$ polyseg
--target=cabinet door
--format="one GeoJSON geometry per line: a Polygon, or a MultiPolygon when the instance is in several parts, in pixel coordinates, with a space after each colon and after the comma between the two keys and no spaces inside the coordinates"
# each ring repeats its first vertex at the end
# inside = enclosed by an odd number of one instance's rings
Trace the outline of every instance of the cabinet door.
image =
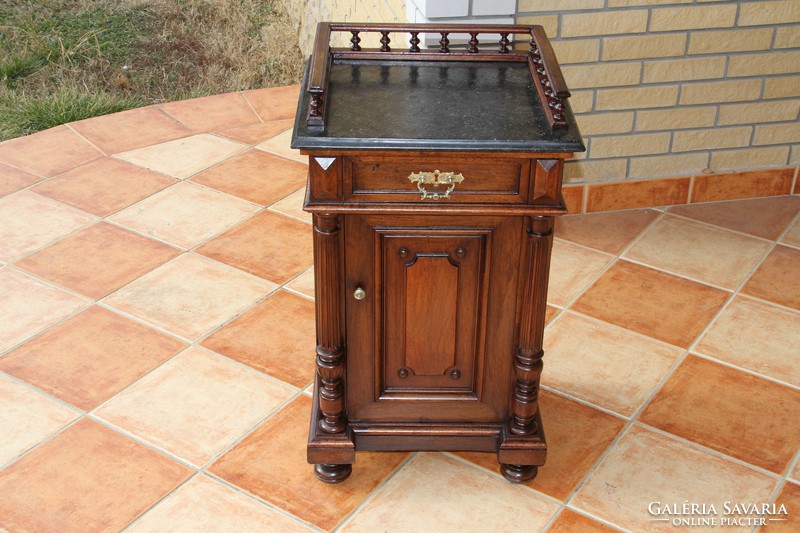
{"type": "Polygon", "coordinates": [[[393,217],[390,226],[377,216],[350,216],[346,223],[346,283],[349,294],[361,287],[365,295],[364,299],[347,298],[347,383],[348,417],[352,420],[419,421],[471,421],[494,422],[505,420],[509,400],[516,292],[516,269],[520,250],[512,244],[519,236],[520,222],[515,218],[483,217],[393,217]]]}

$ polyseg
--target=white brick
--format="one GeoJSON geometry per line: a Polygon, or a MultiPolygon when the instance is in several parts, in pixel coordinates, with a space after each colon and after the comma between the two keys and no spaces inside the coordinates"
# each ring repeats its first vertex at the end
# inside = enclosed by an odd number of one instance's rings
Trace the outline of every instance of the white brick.
{"type": "Polygon", "coordinates": [[[516,4],[515,0],[473,0],[472,9],[472,15],[476,16],[497,15],[513,15],[515,12],[516,4]]]}
{"type": "Polygon", "coordinates": [[[573,10],[596,9],[603,9],[605,0],[519,0],[518,9],[519,13],[528,12],[553,12],[573,10]]]}
{"type": "Polygon", "coordinates": [[[425,18],[441,18],[467,16],[469,9],[469,0],[407,0],[415,3],[425,18]]]}

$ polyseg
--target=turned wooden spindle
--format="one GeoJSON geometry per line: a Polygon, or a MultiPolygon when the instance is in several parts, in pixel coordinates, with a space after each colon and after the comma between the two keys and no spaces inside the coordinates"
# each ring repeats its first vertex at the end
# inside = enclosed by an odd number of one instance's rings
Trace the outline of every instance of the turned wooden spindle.
{"type": "Polygon", "coordinates": [[[449,53],[450,49],[449,48],[449,44],[450,42],[448,37],[449,33],[450,32],[441,32],[442,37],[440,41],[440,47],[439,52],[444,53],[449,53]]]}
{"type": "Polygon", "coordinates": [[[509,53],[509,49],[508,47],[510,43],[510,42],[508,38],[509,33],[500,33],[501,37],[499,44],[500,44],[500,48],[499,49],[500,53],[509,53]]]}
{"type": "Polygon", "coordinates": [[[312,93],[310,96],[309,113],[309,117],[321,117],[322,95],[318,93],[312,93]]]}
{"type": "Polygon", "coordinates": [[[382,31],[380,32],[382,36],[380,40],[381,45],[382,45],[380,49],[381,52],[390,52],[392,48],[388,45],[391,41],[387,34],[390,33],[386,31],[382,31]]]}
{"type": "Polygon", "coordinates": [[[476,33],[470,32],[471,39],[470,40],[468,44],[469,44],[468,52],[471,53],[478,53],[479,51],[478,47],[479,41],[477,38],[478,33],[476,33]]]}
{"type": "Polygon", "coordinates": [[[409,51],[413,53],[417,53],[420,52],[419,43],[421,42],[418,36],[419,32],[411,32],[410,46],[409,51]]]}
{"type": "Polygon", "coordinates": [[[359,36],[359,31],[351,30],[352,37],[350,40],[351,44],[352,42],[351,49],[353,51],[361,51],[361,49],[360,44],[361,40],[359,36]]]}

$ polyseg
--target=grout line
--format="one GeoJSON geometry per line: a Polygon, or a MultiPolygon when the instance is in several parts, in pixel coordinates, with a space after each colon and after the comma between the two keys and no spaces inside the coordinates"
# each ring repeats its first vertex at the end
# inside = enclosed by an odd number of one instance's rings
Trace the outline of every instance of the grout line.
{"type": "MultiPolygon", "coordinates": [[[[431,452],[448,458],[456,462],[487,475],[504,483],[510,484],[499,471],[499,461],[497,470],[489,469],[461,457],[454,451],[440,451],[438,452],[431,452]]],[[[527,483],[511,484],[513,486],[528,493],[530,495],[561,507],[564,503],[556,497],[548,494],[527,483]]],[[[495,457],[497,454],[493,452],[485,452],[495,457]]],[[[475,452],[479,454],[484,452],[475,452]]]]}
{"type": "Polygon", "coordinates": [[[170,497],[200,474],[199,472],[195,471],[186,479],[182,482],[178,484],[164,496],[154,502],[131,521],[121,529],[121,533],[129,531],[130,527],[141,521],[143,517],[156,507],[160,505],[163,501],[170,497]]]}
{"type": "Polygon", "coordinates": [[[746,368],[724,360],[713,355],[709,355],[695,350],[696,351],[691,351],[689,355],[715,363],[744,373],[784,387],[800,391],[800,384],[794,384],[780,380],[780,379],[763,374],[756,370],[746,368]]]}
{"type": "MultiPolygon", "coordinates": [[[[238,445],[247,438],[270,419],[276,415],[302,395],[303,389],[296,389],[292,395],[250,426],[237,438],[232,441],[228,445],[224,447],[211,457],[200,469],[204,471],[209,468],[218,460],[238,445]]],[[[259,372],[251,368],[250,371],[259,372]]]]}
{"type": "Polygon", "coordinates": [[[553,385],[541,384],[540,388],[547,391],[551,394],[558,396],[602,412],[620,420],[628,421],[630,416],[592,402],[591,400],[577,396],[572,393],[555,388],[553,385]]]}
{"type": "MultiPolygon", "coordinates": [[[[107,157],[110,155],[92,142],[87,138],[72,127],[73,122],[62,124],[71,132],[77,136],[99,152],[103,157],[107,157]]],[[[74,168],[69,170],[72,170],[84,165],[82,164],[77,167],[72,167],[74,168]]],[[[89,164],[88,163],[83,164],[89,164]]]]}
{"type": "Polygon", "coordinates": [[[714,448],[675,434],[669,432],[641,421],[637,420],[634,425],[641,429],[649,431],[671,439],[671,440],[679,442],[687,446],[724,460],[752,470],[772,478],[777,481],[783,478],[782,474],[770,471],[763,467],[758,466],[714,448]]]}
{"type": "Polygon", "coordinates": [[[381,493],[393,478],[398,475],[400,471],[406,468],[409,463],[422,453],[437,453],[431,452],[413,451],[415,452],[408,452],[408,456],[399,464],[397,468],[378,484],[367,496],[364,500],[363,500],[333,528],[332,532],[336,532],[340,531],[363,509],[374,499],[381,493]]]}
{"type": "Polygon", "coordinates": [[[312,524],[292,514],[287,510],[246,490],[211,472],[201,471],[200,475],[204,476],[217,483],[218,483],[251,500],[278,512],[283,515],[315,531],[322,533],[323,530],[312,524]]]}
{"type": "MultiPolygon", "coordinates": [[[[616,531],[624,533],[629,533],[629,530],[606,519],[593,515],[588,511],[565,504],[563,504],[561,511],[556,515],[560,515],[564,510],[568,510],[572,512],[598,522],[616,531]]],[[[555,517],[546,527],[541,530],[541,533],[545,533],[548,531],[548,527],[555,521],[555,517]]]]}
{"type": "MultiPolygon", "coordinates": [[[[256,110],[244,93],[245,90],[241,90],[235,91],[241,98],[245,103],[246,105],[253,113],[262,124],[266,122],[256,110]]],[[[247,126],[250,124],[244,124],[240,126],[247,126]]],[[[258,124],[257,122],[253,124],[258,124]]]]}

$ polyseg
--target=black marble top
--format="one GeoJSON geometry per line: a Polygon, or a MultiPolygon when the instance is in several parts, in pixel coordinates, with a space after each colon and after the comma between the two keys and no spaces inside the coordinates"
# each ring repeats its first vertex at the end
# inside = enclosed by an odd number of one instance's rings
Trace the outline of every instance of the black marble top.
{"type": "Polygon", "coordinates": [[[526,62],[433,61],[396,61],[390,62],[339,60],[331,66],[326,102],[325,131],[313,131],[306,123],[309,96],[306,92],[307,71],[302,86],[291,147],[314,149],[477,150],[539,152],[546,151],[576,152],[585,150],[571,108],[566,110],[568,130],[550,130],[526,62]]]}

